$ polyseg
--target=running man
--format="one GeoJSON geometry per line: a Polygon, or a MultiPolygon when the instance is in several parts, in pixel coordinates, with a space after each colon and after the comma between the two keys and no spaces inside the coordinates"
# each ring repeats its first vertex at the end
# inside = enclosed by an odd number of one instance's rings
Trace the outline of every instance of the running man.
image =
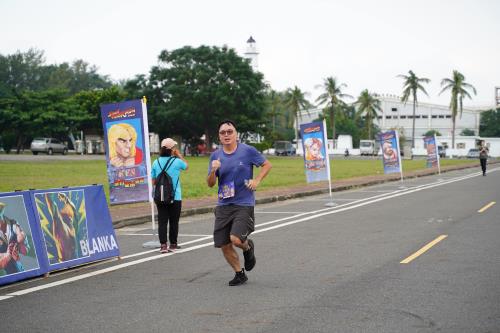
{"type": "Polygon", "coordinates": [[[272,167],[270,162],[252,146],[237,142],[237,132],[235,123],[229,120],[224,120],[218,125],[219,137],[222,146],[211,154],[208,171],[207,181],[208,187],[213,187],[218,180],[218,202],[215,212],[214,235],[214,246],[221,249],[226,260],[235,272],[234,278],[229,283],[230,287],[244,284],[248,279],[244,271],[251,271],[255,265],[254,242],[247,237],[254,231],[255,222],[254,217],[255,196],[254,192],[272,167]],[[241,267],[238,253],[236,252],[235,247],[239,248],[243,251],[244,261],[244,268],[241,267]],[[253,166],[262,167],[259,173],[254,179],[253,174],[253,166]]]}

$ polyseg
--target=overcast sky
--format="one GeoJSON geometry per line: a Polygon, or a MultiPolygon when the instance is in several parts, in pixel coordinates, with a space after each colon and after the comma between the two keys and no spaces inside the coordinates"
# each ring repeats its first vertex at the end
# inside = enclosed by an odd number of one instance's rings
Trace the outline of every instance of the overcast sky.
{"type": "Polygon", "coordinates": [[[327,76],[334,76],[347,85],[346,93],[356,96],[364,89],[383,94],[401,94],[402,80],[396,76],[412,70],[420,77],[426,77],[432,80],[426,87],[429,97],[421,95],[420,101],[449,104],[449,92],[439,96],[441,79],[452,75],[454,68],[463,73],[467,81],[477,87],[478,93],[472,101],[464,101],[466,106],[493,105],[495,86],[500,86],[500,1],[494,0],[411,0],[255,0],[249,1],[227,0],[143,0],[139,1],[131,0],[0,0],[0,32],[0,54],[7,55],[33,47],[44,51],[47,63],[59,63],[82,59],[98,67],[101,74],[109,75],[113,80],[131,78],[136,74],[146,74],[156,62],[161,49],[171,50],[185,46],[213,45],[220,46],[225,44],[243,55],[249,35],[256,40],[259,53],[259,69],[274,89],[281,90],[295,86],[309,93],[313,101],[321,91],[317,87],[327,76]]]}

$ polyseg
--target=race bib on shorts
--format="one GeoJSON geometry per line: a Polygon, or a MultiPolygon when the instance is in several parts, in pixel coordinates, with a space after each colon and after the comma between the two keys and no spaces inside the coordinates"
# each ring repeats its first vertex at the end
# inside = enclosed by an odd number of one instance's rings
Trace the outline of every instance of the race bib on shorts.
{"type": "Polygon", "coordinates": [[[225,183],[220,185],[219,188],[218,195],[219,199],[224,199],[231,198],[235,196],[235,188],[234,181],[230,181],[232,182],[225,183]]]}

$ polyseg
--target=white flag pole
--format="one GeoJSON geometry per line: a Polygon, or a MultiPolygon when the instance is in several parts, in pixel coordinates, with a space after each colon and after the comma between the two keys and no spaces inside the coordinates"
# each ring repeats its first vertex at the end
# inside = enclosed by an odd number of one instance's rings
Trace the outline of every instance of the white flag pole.
{"type": "Polygon", "coordinates": [[[438,175],[442,174],[441,173],[440,163],[440,159],[438,145],[435,133],[434,135],[435,151],[436,156],[437,160],[438,171],[438,175]]]}
{"type": "MultiPolygon", "coordinates": [[[[327,120],[323,119],[323,139],[326,144],[325,147],[326,155],[325,160],[326,158],[326,165],[328,178],[329,186],[329,190],[330,202],[328,202],[324,205],[331,207],[336,206],[336,203],[334,203],[332,195],[332,183],[331,178],[330,163],[330,159],[328,149],[328,143],[327,132],[326,121],[327,120]]],[[[335,139],[336,138],[333,138],[333,144],[335,139]]]]}
{"type": "Polygon", "coordinates": [[[401,180],[401,184],[400,188],[403,189],[407,188],[404,185],[403,172],[401,154],[399,140],[399,134],[397,130],[395,130],[396,139],[397,151],[399,164],[401,180]]]}
{"type": "MultiPolygon", "coordinates": [[[[144,95],[141,101],[144,132],[144,138],[145,154],[147,175],[148,193],[148,199],[150,203],[151,212],[152,230],[153,238],[156,234],[155,218],[154,211],[154,204],[152,196],[153,187],[152,186],[151,160],[150,151],[150,147],[149,132],[147,112],[147,99],[144,95]]],[[[149,248],[156,248],[161,247],[157,237],[151,241],[144,243],[142,247],[149,248]]]]}

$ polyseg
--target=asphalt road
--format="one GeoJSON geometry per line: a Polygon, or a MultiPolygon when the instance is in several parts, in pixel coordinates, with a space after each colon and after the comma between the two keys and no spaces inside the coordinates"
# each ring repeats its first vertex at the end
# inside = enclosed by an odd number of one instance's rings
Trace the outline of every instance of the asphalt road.
{"type": "Polygon", "coordinates": [[[231,288],[227,284],[233,275],[220,252],[210,244],[213,218],[210,214],[184,218],[180,228],[182,249],[173,254],[164,255],[141,248],[141,244],[154,238],[148,225],[116,229],[122,253],[122,259],[95,264],[0,288],[1,332],[70,332],[395,332],[500,332],[500,206],[500,168],[492,168],[487,177],[481,177],[477,169],[469,169],[397,183],[391,183],[333,194],[336,207],[325,207],[329,196],[317,196],[256,207],[257,228],[252,237],[255,241],[257,264],[245,285],[231,288]]]}

